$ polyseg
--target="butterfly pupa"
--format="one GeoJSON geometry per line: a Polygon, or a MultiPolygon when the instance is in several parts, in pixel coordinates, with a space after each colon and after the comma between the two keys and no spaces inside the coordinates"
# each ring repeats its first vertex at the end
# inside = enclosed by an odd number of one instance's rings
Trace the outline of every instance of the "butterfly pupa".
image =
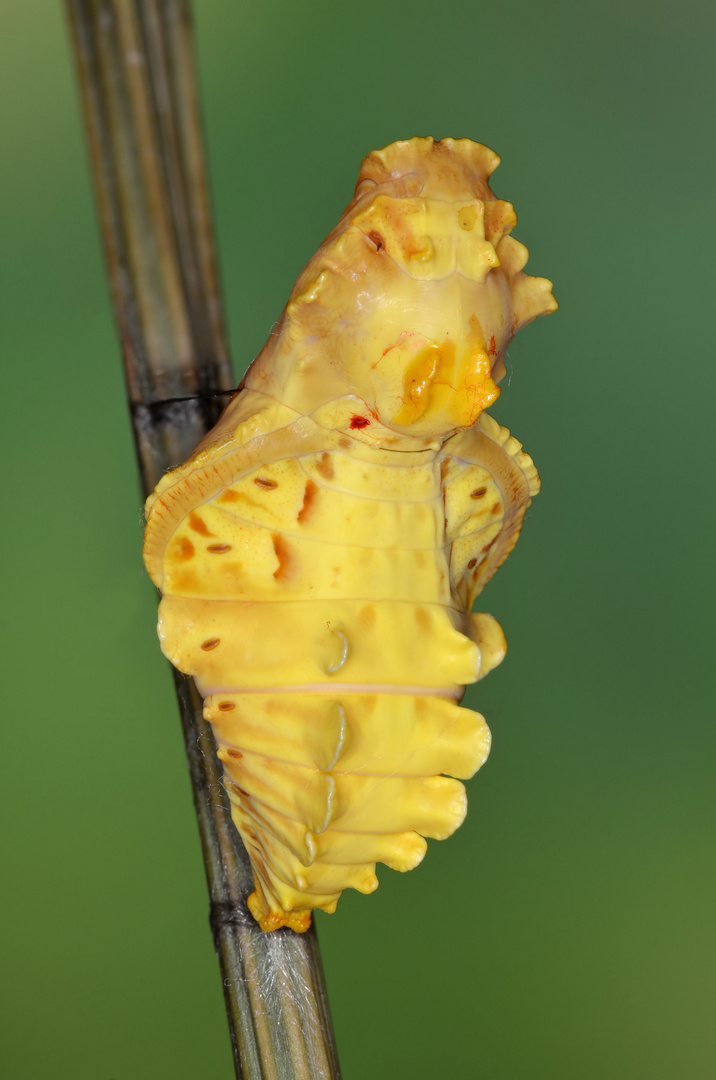
{"type": "Polygon", "coordinates": [[[248,905],[263,929],[307,929],[315,907],[331,913],[347,886],[368,894],[377,887],[376,862],[403,871],[415,867],[426,854],[426,838],[445,839],[458,828],[467,813],[464,779],[471,777],[487,758],[491,738],[483,717],[458,705],[466,688],[501,661],[506,647],[502,631],[489,615],[472,613],[473,600],[513,548],[539,477],[517,441],[484,411],[497,399],[507,345],[520,327],[556,307],[549,281],[524,274],[528,250],[509,235],[516,221],[512,205],[494,197],[487,180],[500,161],[490,149],[467,140],[416,138],[370,153],[362,164],[353,201],[300,276],[280,320],[218,423],[184,465],[167,473],[148,500],[144,561],[161,594],[159,630],[162,649],[177,669],[195,678],[216,738],[232,815],[251,858],[255,887],[248,905]]]}

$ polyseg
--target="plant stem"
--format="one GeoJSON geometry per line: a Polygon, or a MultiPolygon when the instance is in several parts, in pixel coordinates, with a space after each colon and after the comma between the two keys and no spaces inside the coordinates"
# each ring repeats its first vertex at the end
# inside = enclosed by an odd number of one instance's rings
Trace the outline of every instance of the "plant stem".
{"type": "MultiPolygon", "coordinates": [[[[182,462],[216,421],[233,388],[216,263],[198,98],[191,17],[188,0],[66,0],[114,308],[119,331],[142,486],[147,495],[168,467],[182,462]]],[[[287,929],[264,934],[247,910],[246,897],[254,889],[249,859],[230,817],[210,727],[203,717],[201,698],[192,682],[174,673],[210,895],[210,919],[220,963],[237,1076],[249,1080],[332,1080],[340,1076],[315,929],[301,936],[287,929]]]]}

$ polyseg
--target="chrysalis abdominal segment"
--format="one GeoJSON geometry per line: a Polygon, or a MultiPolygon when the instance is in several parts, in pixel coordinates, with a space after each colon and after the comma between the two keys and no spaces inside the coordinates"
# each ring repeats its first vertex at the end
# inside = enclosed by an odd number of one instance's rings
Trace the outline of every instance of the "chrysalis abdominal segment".
{"type": "Polygon", "coordinates": [[[332,912],[344,887],[374,891],[376,861],[404,871],[421,862],[428,838],[447,838],[466,813],[465,780],[485,762],[491,737],[482,716],[458,706],[464,689],[501,661],[506,648],[501,629],[489,615],[472,614],[473,600],[516,543],[525,510],[538,488],[537,471],[518,443],[483,411],[496,399],[506,346],[519,327],[556,307],[549,282],[525,275],[526,249],[508,235],[516,220],[511,205],[494,198],[486,180],[500,160],[489,149],[465,140],[412,139],[371,154],[363,162],[353,202],[299,278],[280,321],[218,423],[185,465],[166,474],[149,500],[144,560],[162,595],[159,630],[162,648],[177,667],[197,680],[216,738],[234,819],[252,859],[255,887],[248,904],[263,928],[307,929],[314,907],[332,912]]]}

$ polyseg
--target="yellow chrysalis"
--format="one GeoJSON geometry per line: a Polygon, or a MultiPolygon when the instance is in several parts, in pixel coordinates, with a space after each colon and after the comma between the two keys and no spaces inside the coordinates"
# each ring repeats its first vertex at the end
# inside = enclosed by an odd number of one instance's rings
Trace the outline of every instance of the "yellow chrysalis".
{"type": "Polygon", "coordinates": [[[408,871],[424,858],[427,838],[446,838],[461,824],[467,809],[462,779],[472,776],[489,754],[489,730],[481,716],[458,705],[465,688],[501,661],[506,648],[501,629],[489,615],[471,614],[473,600],[513,547],[538,480],[533,463],[511,436],[483,411],[496,399],[507,345],[519,327],[556,307],[549,282],[523,273],[528,251],[508,235],[516,220],[510,204],[494,198],[487,179],[500,161],[491,150],[467,140],[416,138],[370,154],[363,163],[352,203],[301,275],[277,326],[220,421],[183,466],[166,474],[147,503],[146,567],[162,593],[159,631],[163,650],[176,667],[195,678],[215,734],[235,823],[251,856],[256,887],[248,903],[263,929],[307,929],[314,907],[333,912],[343,888],[376,889],[375,862],[408,871]]]}

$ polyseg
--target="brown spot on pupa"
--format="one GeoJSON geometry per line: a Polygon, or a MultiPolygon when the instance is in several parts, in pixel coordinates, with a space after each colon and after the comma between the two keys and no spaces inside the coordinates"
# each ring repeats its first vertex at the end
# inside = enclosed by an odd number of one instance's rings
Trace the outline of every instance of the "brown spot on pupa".
{"type": "Polygon", "coordinates": [[[209,537],[213,535],[199,514],[195,512],[190,512],[188,519],[189,528],[201,535],[209,537]]]}
{"type": "Polygon", "coordinates": [[[238,493],[231,489],[225,489],[217,498],[217,502],[224,503],[231,503],[239,500],[241,496],[238,493]]]}
{"type": "Polygon", "coordinates": [[[274,489],[278,487],[277,481],[264,477],[255,477],[253,482],[257,486],[263,489],[268,490],[274,489]]]}
{"type": "Polygon", "coordinates": [[[374,625],[376,620],[376,612],[373,605],[367,605],[360,609],[357,615],[357,622],[361,630],[370,631],[374,625]]]}
{"type": "Polygon", "coordinates": [[[278,580],[285,579],[289,574],[291,566],[292,556],[291,550],[284,537],[278,533],[273,533],[272,540],[275,554],[279,564],[273,575],[278,580]]]}
{"type": "Polygon", "coordinates": [[[305,486],[303,502],[300,510],[297,516],[297,522],[302,522],[306,519],[315,503],[316,498],[318,494],[318,486],[310,479],[308,479],[305,486]]]}
{"type": "Polygon", "coordinates": [[[352,446],[351,440],[344,436],[339,439],[339,446],[344,449],[350,449],[352,446]]]}
{"type": "Polygon", "coordinates": [[[378,252],[384,249],[385,245],[383,237],[376,231],[372,230],[366,234],[368,238],[375,247],[378,252]]]}
{"type": "Polygon", "coordinates": [[[473,557],[468,561],[467,566],[468,569],[473,569],[477,563],[477,559],[473,557]]]}
{"type": "Polygon", "coordinates": [[[237,784],[233,782],[230,782],[230,786],[234,791],[242,797],[248,799],[251,797],[249,793],[242,788],[237,784]]]}
{"type": "Polygon", "coordinates": [[[488,350],[488,355],[493,356],[496,354],[496,342],[495,337],[493,334],[490,339],[488,350]]]}
{"type": "Polygon", "coordinates": [[[240,751],[232,749],[228,749],[227,752],[228,756],[235,760],[239,760],[243,758],[243,755],[240,751]]]}
{"type": "Polygon", "coordinates": [[[429,614],[423,607],[417,606],[414,613],[417,625],[423,632],[428,633],[431,627],[431,619],[429,614]]]}
{"type": "Polygon", "coordinates": [[[490,511],[491,515],[495,515],[501,512],[502,507],[500,502],[498,501],[491,507],[490,511]]]}
{"type": "Polygon", "coordinates": [[[420,567],[424,566],[426,561],[426,555],[424,551],[417,549],[415,551],[415,557],[416,565],[420,567]]]}
{"type": "Polygon", "coordinates": [[[327,452],[323,452],[316,466],[316,471],[325,478],[329,480],[335,476],[330,454],[327,452]]]}
{"type": "Polygon", "coordinates": [[[485,485],[474,490],[470,494],[470,499],[481,499],[485,496],[487,492],[487,488],[485,485]]]}
{"type": "Polygon", "coordinates": [[[225,712],[233,710],[236,706],[234,702],[227,701],[223,701],[219,703],[218,708],[221,711],[225,712]]]}
{"type": "Polygon", "coordinates": [[[207,546],[207,551],[217,554],[223,554],[231,550],[231,545],[225,544],[213,544],[207,546]]]}
{"type": "Polygon", "coordinates": [[[216,648],[220,643],[220,638],[210,638],[201,643],[201,649],[205,651],[210,651],[216,648]]]}
{"type": "Polygon", "coordinates": [[[350,421],[350,429],[361,429],[369,426],[370,420],[363,416],[357,414],[353,414],[350,421]]]}
{"type": "Polygon", "coordinates": [[[189,539],[185,537],[181,537],[178,541],[175,548],[175,556],[177,560],[187,560],[193,557],[195,553],[194,546],[189,539]]]}
{"type": "Polygon", "coordinates": [[[482,552],[485,553],[489,551],[498,540],[498,536],[496,536],[482,548],[482,552]]]}

